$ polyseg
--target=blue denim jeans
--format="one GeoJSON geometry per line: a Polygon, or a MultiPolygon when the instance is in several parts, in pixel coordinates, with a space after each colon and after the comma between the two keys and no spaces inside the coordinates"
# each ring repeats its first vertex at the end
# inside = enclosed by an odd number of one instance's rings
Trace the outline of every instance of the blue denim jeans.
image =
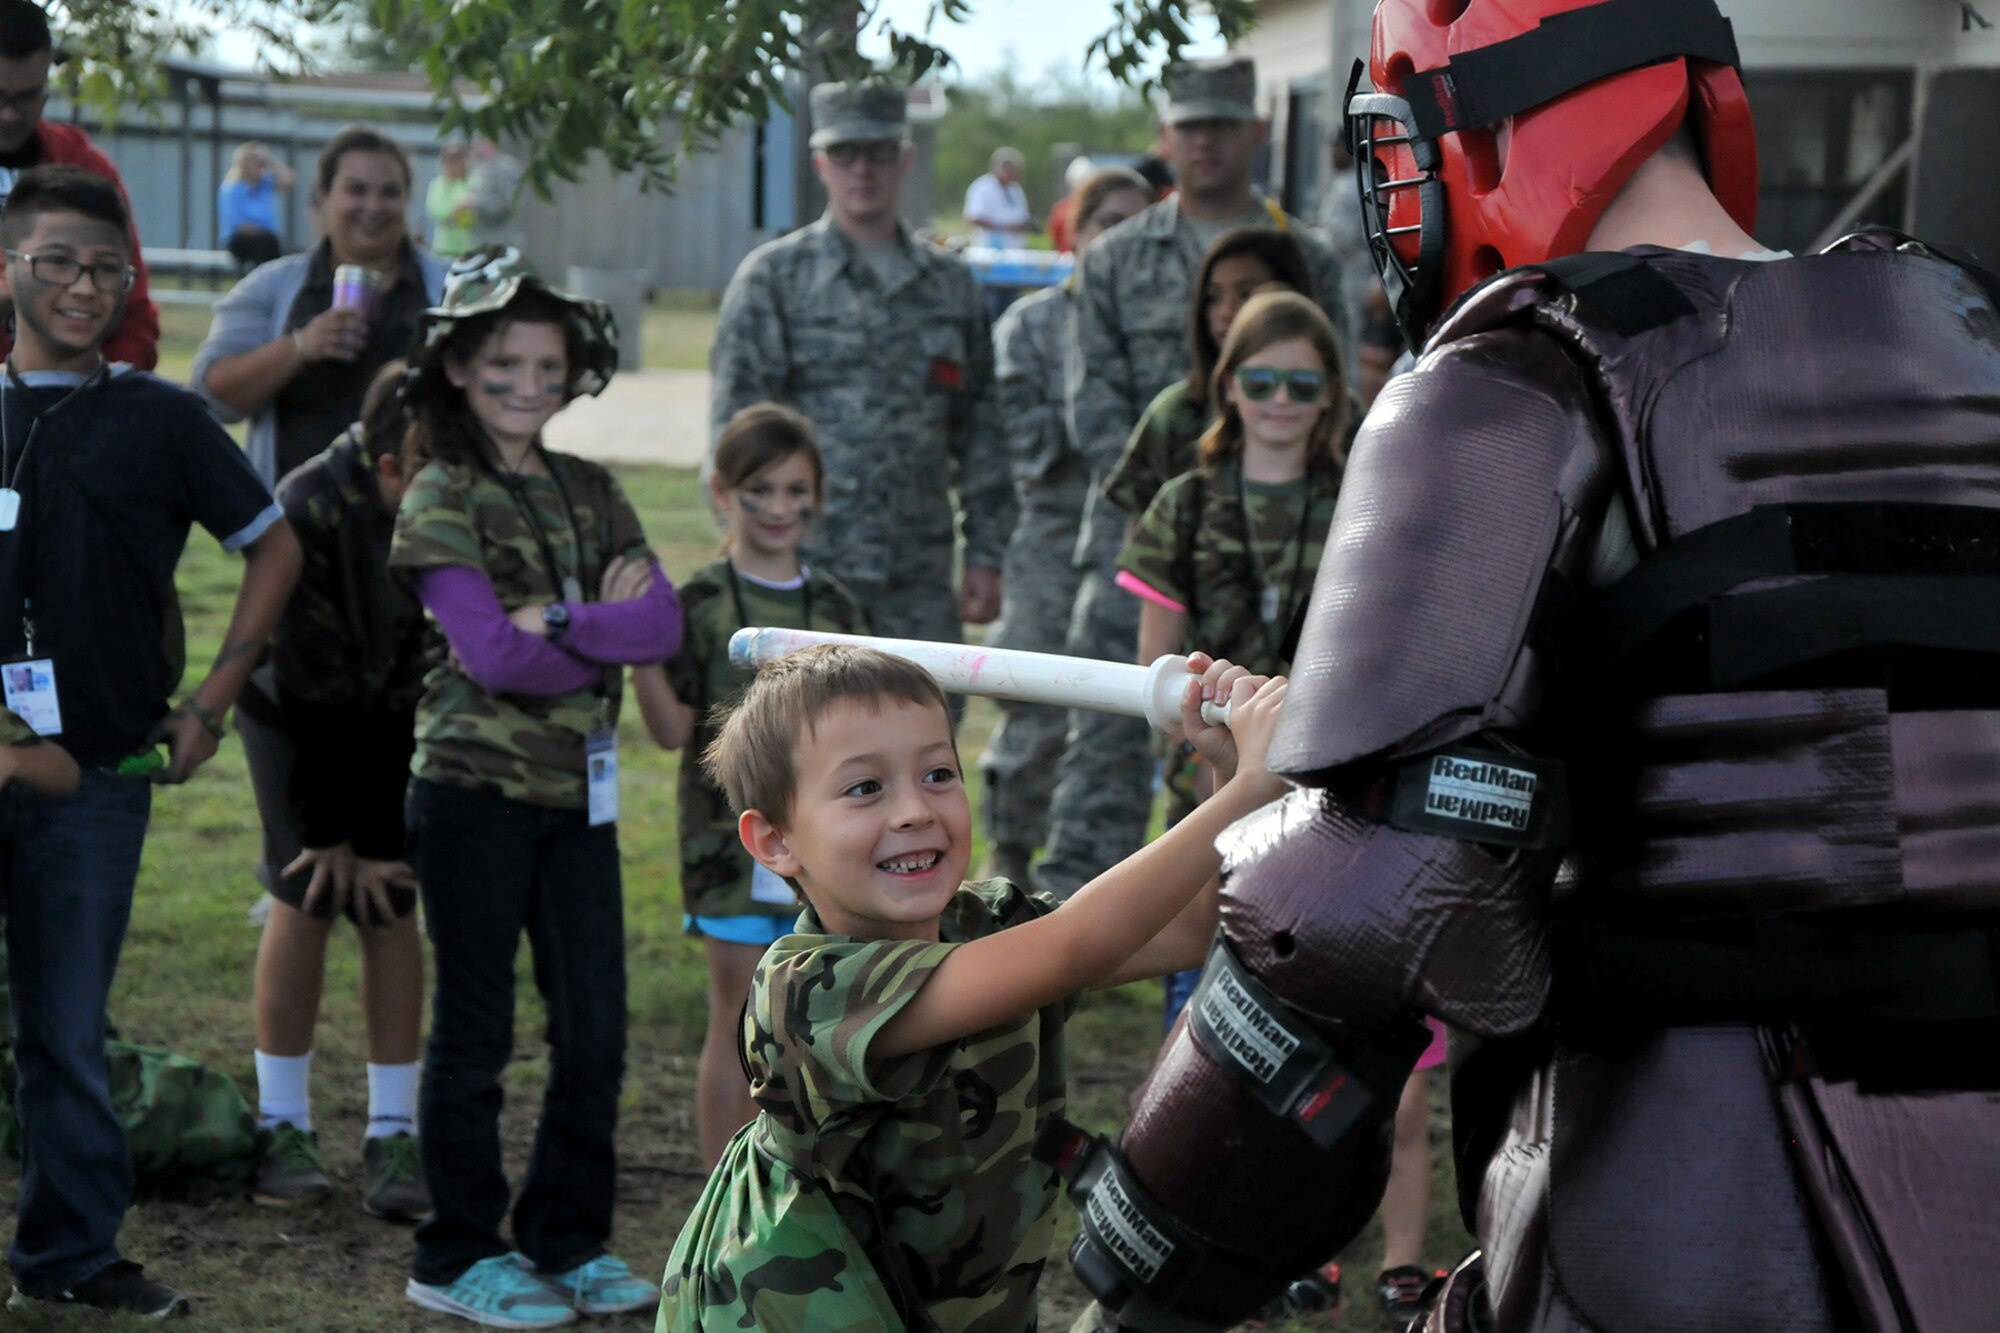
{"type": "Polygon", "coordinates": [[[17,1284],[32,1295],[56,1291],[80,1282],[121,1257],[114,1244],[133,1195],[128,1141],[110,1099],[105,1051],[107,1001],[129,917],[151,802],[151,787],[144,781],[90,770],[70,797],[44,797],[14,786],[0,792],[0,908],[4,908],[18,1086],[17,1103],[25,1147],[16,1234],[7,1254],[17,1284]]]}
{"type": "Polygon", "coordinates": [[[419,1106],[423,1165],[435,1212],[417,1231],[414,1276],[424,1284],[447,1285],[475,1263],[516,1247],[544,1270],[564,1271],[604,1254],[611,1229],[617,1175],[613,1141],[624,1066],[627,1019],[622,890],[615,825],[588,827],[585,813],[533,805],[488,792],[416,779],[409,787],[408,826],[435,964],[435,989],[419,1106]],[[525,1178],[512,1211],[513,1247],[500,1234],[510,1200],[500,1146],[501,1077],[513,1051],[516,956],[524,933],[532,949],[535,980],[545,1002],[551,1068],[525,1178]]]}

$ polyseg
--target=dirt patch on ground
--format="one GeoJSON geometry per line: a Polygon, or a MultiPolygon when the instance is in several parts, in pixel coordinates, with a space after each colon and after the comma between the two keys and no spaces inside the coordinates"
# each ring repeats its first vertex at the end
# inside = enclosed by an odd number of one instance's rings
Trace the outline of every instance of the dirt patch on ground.
{"type": "MultiPolygon", "coordinates": [[[[353,1080],[315,1077],[317,1119],[327,1166],[340,1191],[327,1205],[300,1209],[266,1209],[238,1199],[193,1206],[145,1200],[132,1211],[120,1242],[128,1254],[191,1296],[197,1317],[211,1328],[254,1330],[371,1330],[444,1329],[464,1326],[409,1306],[402,1295],[411,1256],[411,1230],[368,1217],[359,1208],[361,1098],[338,1095],[353,1080]]],[[[692,1120],[694,1060],[634,1036],[619,1135],[619,1196],[614,1249],[644,1276],[656,1276],[705,1181],[692,1120]]],[[[539,1051],[523,1050],[509,1070],[503,1140],[515,1183],[527,1159],[546,1062],[539,1051]]],[[[1146,1072],[1149,1053],[1134,1052],[1130,1057],[1098,1062],[1072,1084],[1072,1097],[1083,1106],[1121,1105],[1146,1072]]],[[[1043,1276],[1041,1307],[1043,1330],[1065,1331],[1088,1299],[1058,1254],[1043,1276]]],[[[19,1164],[0,1164],[0,1223],[11,1236],[19,1164]]],[[[606,1329],[651,1329],[651,1313],[590,1322],[606,1329]]],[[[10,1317],[15,1327],[74,1329],[72,1320],[10,1317]]],[[[1063,1240],[1074,1234],[1073,1213],[1063,1206],[1063,1240]]]]}

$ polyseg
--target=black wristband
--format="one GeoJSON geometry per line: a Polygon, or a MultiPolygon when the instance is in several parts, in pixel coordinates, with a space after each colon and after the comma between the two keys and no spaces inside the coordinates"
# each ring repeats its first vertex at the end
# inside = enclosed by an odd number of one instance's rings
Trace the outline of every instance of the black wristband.
{"type": "Polygon", "coordinates": [[[224,719],[206,708],[195,698],[191,696],[180,706],[186,711],[197,718],[208,733],[218,741],[227,735],[224,719]]]}

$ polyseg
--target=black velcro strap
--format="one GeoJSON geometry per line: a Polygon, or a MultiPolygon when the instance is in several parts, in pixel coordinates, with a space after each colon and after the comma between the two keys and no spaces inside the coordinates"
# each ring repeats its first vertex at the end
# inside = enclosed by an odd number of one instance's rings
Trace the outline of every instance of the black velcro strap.
{"type": "Polygon", "coordinates": [[[1144,1328],[1151,1333],[1216,1333],[1223,1325],[1183,1311],[1228,1308],[1238,1293],[1280,1285],[1293,1274],[1263,1271],[1219,1251],[1187,1229],[1132,1176],[1115,1146],[1060,1119],[1043,1127],[1032,1152],[1036,1160],[1055,1165],[1080,1213],[1080,1233],[1070,1252],[1071,1263],[1086,1288],[1127,1327],[1144,1328]]]}
{"type": "Polygon", "coordinates": [[[1707,683],[1721,690],[1742,688],[1792,669],[1862,650],[1886,648],[1919,649],[2000,657],[2000,578],[1834,577],[1808,583],[1721,598],[1706,606],[1707,683]]]}
{"type": "Polygon", "coordinates": [[[1420,134],[1431,139],[1466,128],[1489,125],[1552,101],[1591,82],[1671,59],[1689,57],[1741,68],[1732,26],[1711,0],[1607,0],[1601,3],[1544,18],[1536,29],[1511,39],[1457,55],[1445,66],[1412,74],[1403,83],[1420,134]]]}
{"type": "Polygon", "coordinates": [[[1403,763],[1395,772],[1387,820],[1391,826],[1409,831],[1430,833],[1482,844],[1539,849],[1562,847],[1568,840],[1568,796],[1565,764],[1480,748],[1455,746],[1403,763]]]}
{"type": "Polygon", "coordinates": [[[1800,1022],[1985,1023],[2000,1018],[2000,987],[1996,987],[1996,931],[1978,928],[1894,929],[1845,913],[1837,919],[1772,918],[1641,925],[1563,922],[1553,929],[1556,1019],[1564,1032],[1601,1030],[1614,1034],[1655,1027],[1720,1022],[1800,1022]]]}
{"type": "Polygon", "coordinates": [[[1689,532],[1661,548],[1601,596],[1596,610],[1597,638],[1608,661],[1635,654],[1676,617],[1753,580],[1801,575],[1928,576],[2000,576],[2000,509],[1966,506],[1887,503],[1820,503],[1766,506],[1689,532]]]}
{"type": "Polygon", "coordinates": [[[1629,338],[1696,313],[1695,305],[1677,285],[1653,268],[1643,256],[1614,252],[1586,252],[1531,266],[1553,278],[1602,318],[1621,336],[1629,338]]]}
{"type": "Polygon", "coordinates": [[[1225,939],[1218,937],[1186,1009],[1192,1037],[1211,1058],[1235,1075],[1261,1104],[1278,1116],[1290,1121],[1321,1149],[1331,1148],[1371,1106],[1398,1098],[1410,1062],[1402,1055],[1382,1061],[1359,1051],[1345,1061],[1243,966],[1225,939]]]}

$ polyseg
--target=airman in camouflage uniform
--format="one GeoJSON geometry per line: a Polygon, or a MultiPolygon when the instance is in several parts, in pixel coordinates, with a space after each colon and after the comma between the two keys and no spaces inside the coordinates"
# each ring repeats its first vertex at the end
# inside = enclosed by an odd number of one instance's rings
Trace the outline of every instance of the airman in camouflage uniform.
{"type": "Polygon", "coordinates": [[[734,708],[751,676],[728,662],[728,638],[745,624],[807,628],[854,634],[870,633],[866,616],[854,596],[836,580],[815,570],[807,573],[810,601],[805,588],[779,591],[733,575],[727,558],[714,561],[678,584],[684,622],[682,647],[666,665],[666,675],[677,699],[695,712],[697,722],[685,749],[678,780],[679,832],[683,910],[691,917],[796,916],[796,903],[784,906],[752,898],[752,861],[738,837],[736,816],[725,793],[698,760],[716,736],[715,707],[734,708]]]}
{"type": "MultiPolygon", "coordinates": [[[[998,398],[1012,461],[1019,516],[1005,557],[1003,611],[985,640],[994,647],[1060,654],[1081,575],[1073,555],[1090,485],[1090,470],[1071,444],[1065,414],[1067,325],[1071,315],[1071,287],[1066,284],[1026,296],[1009,308],[994,328],[998,398]]],[[[980,762],[987,783],[982,809],[995,872],[1021,879],[1030,855],[1046,839],[1052,786],[1067,728],[1067,710],[1052,706],[1002,702],[1002,717],[980,762]]]]}
{"type": "Polygon", "coordinates": [[[897,195],[909,158],[903,88],[885,84],[823,84],[812,91],[815,163],[829,191],[829,209],[820,220],[747,255],[725,293],[711,355],[711,418],[715,435],[742,408],[761,401],[779,401],[803,413],[816,428],[826,463],[824,507],[803,555],[840,579],[865,603],[878,634],[957,642],[963,620],[987,622],[1000,612],[999,572],[1015,515],[1011,477],[992,405],[992,348],[984,300],[968,267],[945,251],[912,237],[896,218],[897,195]],[[951,584],[954,550],[953,490],[964,537],[965,595],[955,601],[951,584]]]}
{"type": "Polygon", "coordinates": [[[811,909],[768,951],[755,976],[744,1036],[759,1117],[735,1137],[687,1221],[667,1264],[657,1327],[663,1333],[759,1328],[864,1333],[902,1327],[931,1327],[942,1333],[1019,1333],[1035,1324],[1036,1285],[1054,1240],[1055,1173],[1029,1155],[1039,1129],[1065,1107],[1062,1031],[1072,1003],[1052,1005],[966,1039],[887,1060],[871,1058],[870,1044],[958,944],[1033,920],[1054,904],[996,880],[960,889],[940,921],[940,941],[866,940],[827,934],[811,909]]]}
{"type": "MultiPolygon", "coordinates": [[[[1180,191],[1116,228],[1080,257],[1068,395],[1072,438],[1100,481],[1115,469],[1129,435],[1155,397],[1189,372],[1188,322],[1198,267],[1207,247],[1224,232],[1243,225],[1274,226],[1294,234],[1307,256],[1318,298],[1339,331],[1344,329],[1340,263],[1324,240],[1250,188],[1250,166],[1262,133],[1256,125],[1254,63],[1242,57],[1173,66],[1166,74],[1168,100],[1163,117],[1180,191]]],[[[1052,800],[1048,855],[1036,869],[1043,885],[1060,894],[1070,893],[1143,843],[1151,806],[1149,732],[1143,721],[1078,710],[1072,713],[1069,736],[1052,800]]],[[[1111,583],[1128,516],[1099,495],[1090,509],[1078,555],[1085,568],[1064,651],[1072,655],[1131,662],[1137,653],[1137,602],[1111,583]]]]}
{"type": "MultiPolygon", "coordinates": [[[[391,566],[413,572],[439,566],[471,567],[487,573],[504,609],[563,600],[562,580],[573,579],[583,590],[599,589],[606,566],[615,558],[653,560],[637,516],[611,473],[597,464],[560,453],[547,453],[543,458],[559,480],[530,475],[504,479],[485,467],[432,461],[415,475],[399,509],[390,557],[391,566]],[[522,509],[531,505],[551,543],[560,578],[554,578],[522,509]]],[[[418,708],[413,775],[449,786],[483,788],[515,800],[557,809],[586,810],[586,735],[616,722],[623,672],[606,667],[599,685],[549,697],[485,692],[448,659],[430,668],[418,708]]]]}

